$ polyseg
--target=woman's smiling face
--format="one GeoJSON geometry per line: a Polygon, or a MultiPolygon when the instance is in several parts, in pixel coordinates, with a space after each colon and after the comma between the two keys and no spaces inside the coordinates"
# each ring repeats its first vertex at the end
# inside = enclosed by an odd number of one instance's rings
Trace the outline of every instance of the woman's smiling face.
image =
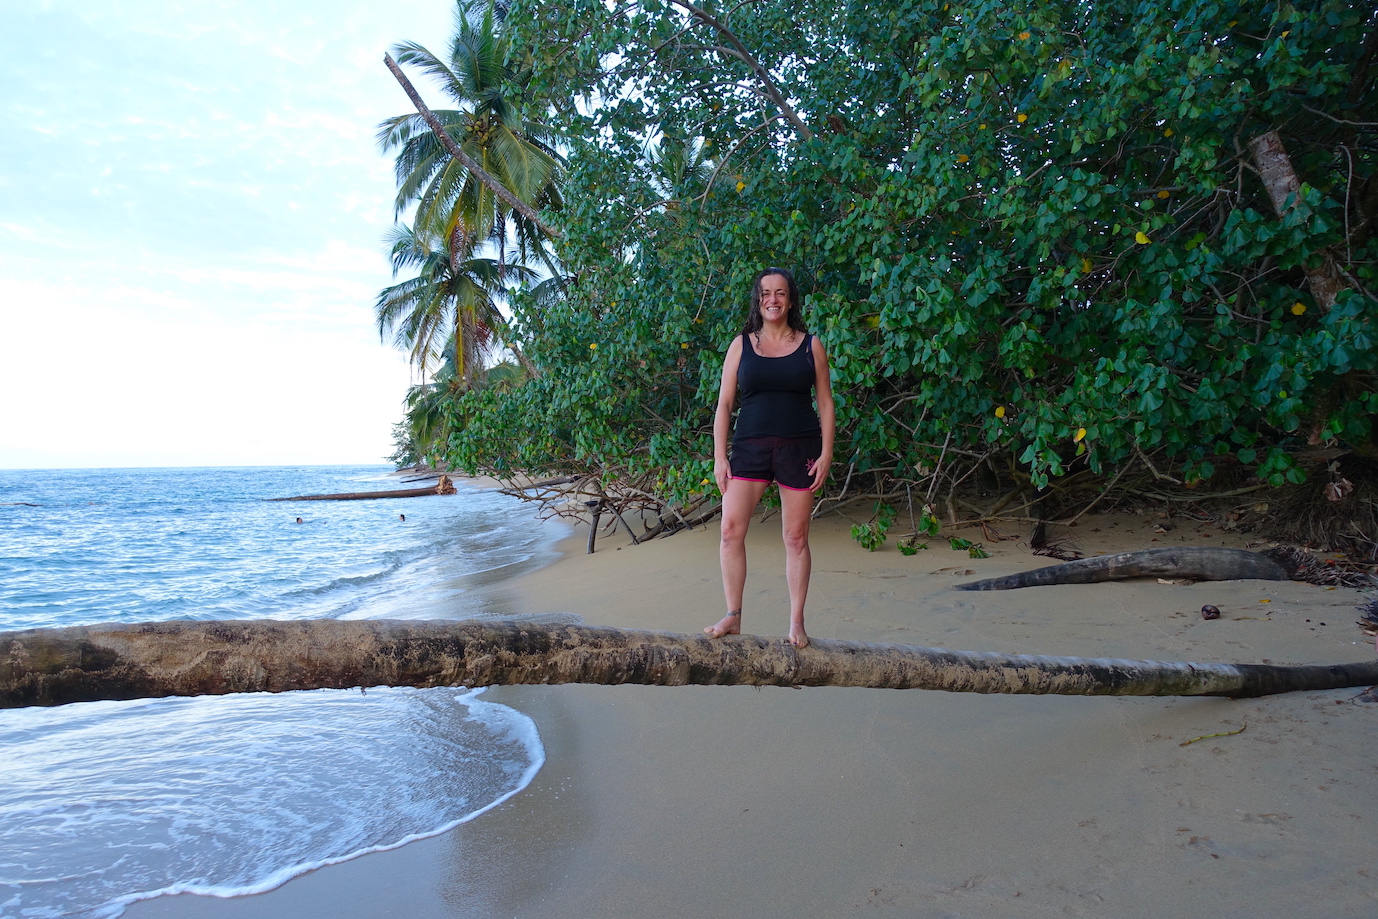
{"type": "Polygon", "coordinates": [[[789,289],[787,280],[783,275],[771,274],[760,279],[760,311],[762,319],[766,322],[782,322],[786,320],[790,308],[789,289]]]}

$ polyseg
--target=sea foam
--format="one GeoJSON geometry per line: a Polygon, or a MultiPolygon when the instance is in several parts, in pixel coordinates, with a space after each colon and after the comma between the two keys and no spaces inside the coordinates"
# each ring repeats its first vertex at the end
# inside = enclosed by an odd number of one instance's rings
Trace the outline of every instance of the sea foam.
{"type": "MultiPolygon", "coordinates": [[[[182,892],[230,896],[266,891],[305,871],[443,832],[496,806],[528,785],[545,760],[539,736],[530,718],[466,690],[381,689],[84,704],[0,712],[0,917],[113,919],[135,900],[182,892]]],[[[0,629],[188,618],[504,618],[514,613],[503,581],[551,559],[559,528],[536,526],[514,500],[497,493],[462,488],[457,496],[354,502],[265,502],[264,497],[396,487],[380,467],[263,469],[0,471],[0,557],[0,629]]]]}

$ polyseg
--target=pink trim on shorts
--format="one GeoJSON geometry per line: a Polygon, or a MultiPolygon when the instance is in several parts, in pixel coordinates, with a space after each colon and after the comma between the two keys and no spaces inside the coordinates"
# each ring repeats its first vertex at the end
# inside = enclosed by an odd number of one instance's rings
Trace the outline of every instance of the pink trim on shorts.
{"type": "Polygon", "coordinates": [[[739,476],[729,476],[730,479],[735,480],[755,482],[769,484],[773,483],[777,484],[780,488],[793,491],[811,492],[815,490],[810,487],[798,488],[786,485],[776,480],[757,479],[739,476]]]}

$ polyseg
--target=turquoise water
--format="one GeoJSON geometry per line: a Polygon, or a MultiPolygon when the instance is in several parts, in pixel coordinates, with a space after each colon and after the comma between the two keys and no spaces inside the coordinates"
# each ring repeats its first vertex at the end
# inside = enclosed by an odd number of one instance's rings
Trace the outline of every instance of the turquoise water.
{"type": "MultiPolygon", "coordinates": [[[[545,760],[538,733],[529,718],[465,689],[381,689],[86,704],[0,713],[0,918],[116,917],[134,900],[185,890],[224,896],[267,890],[309,869],[435,834],[476,816],[525,787],[545,760]]],[[[460,485],[458,496],[339,502],[266,502],[263,498],[408,487],[383,466],[0,471],[0,630],[121,621],[257,618],[465,618],[510,616],[505,581],[552,559],[558,528],[537,525],[525,507],[509,497],[460,485]]]]}

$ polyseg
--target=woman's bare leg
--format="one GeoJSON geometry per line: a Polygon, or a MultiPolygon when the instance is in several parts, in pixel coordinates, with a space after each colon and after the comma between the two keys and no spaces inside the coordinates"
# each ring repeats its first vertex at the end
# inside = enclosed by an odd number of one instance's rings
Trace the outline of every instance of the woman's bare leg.
{"type": "Polygon", "coordinates": [[[739,634],[741,630],[741,615],[747,568],[745,540],[751,517],[768,483],[736,479],[731,479],[723,499],[720,551],[720,560],[725,598],[728,612],[718,623],[704,629],[705,633],[715,638],[730,634],[739,634]]]}
{"type": "Polygon", "coordinates": [[[806,647],[810,642],[804,626],[804,609],[811,573],[811,554],[809,544],[809,530],[814,495],[812,491],[781,488],[783,538],[786,552],[786,576],[790,599],[790,618],[789,641],[797,648],[806,647]]]}

